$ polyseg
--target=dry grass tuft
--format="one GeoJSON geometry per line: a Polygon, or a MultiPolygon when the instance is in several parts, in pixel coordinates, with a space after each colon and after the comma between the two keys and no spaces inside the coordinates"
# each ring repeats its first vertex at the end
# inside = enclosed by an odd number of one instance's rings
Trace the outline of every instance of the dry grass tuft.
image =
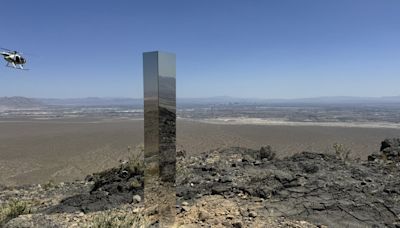
{"type": "Polygon", "coordinates": [[[24,214],[29,214],[33,211],[31,209],[35,202],[31,201],[12,200],[12,201],[0,207],[0,227],[12,219],[24,214]]]}
{"type": "Polygon", "coordinates": [[[143,215],[142,214],[120,213],[108,212],[108,213],[96,216],[92,224],[87,227],[90,228],[136,228],[147,227],[147,223],[143,215]]]}
{"type": "Polygon", "coordinates": [[[128,165],[131,170],[144,171],[144,146],[145,145],[141,144],[136,147],[134,152],[131,152],[131,147],[128,147],[128,151],[129,155],[128,165]]]}

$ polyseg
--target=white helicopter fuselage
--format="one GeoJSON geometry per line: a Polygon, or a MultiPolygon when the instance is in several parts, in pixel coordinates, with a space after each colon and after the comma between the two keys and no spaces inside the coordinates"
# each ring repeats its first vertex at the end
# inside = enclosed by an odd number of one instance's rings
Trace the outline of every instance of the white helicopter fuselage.
{"type": "Polygon", "coordinates": [[[16,51],[12,51],[7,49],[1,48],[0,49],[7,50],[5,51],[1,51],[0,53],[6,61],[7,62],[6,66],[18,69],[24,70],[24,67],[23,67],[26,62],[26,59],[20,55],[21,54],[16,51]]]}
{"type": "Polygon", "coordinates": [[[26,62],[26,61],[23,57],[18,54],[9,53],[5,52],[1,52],[1,53],[4,57],[4,58],[7,62],[12,63],[19,65],[25,64],[26,62]]]}

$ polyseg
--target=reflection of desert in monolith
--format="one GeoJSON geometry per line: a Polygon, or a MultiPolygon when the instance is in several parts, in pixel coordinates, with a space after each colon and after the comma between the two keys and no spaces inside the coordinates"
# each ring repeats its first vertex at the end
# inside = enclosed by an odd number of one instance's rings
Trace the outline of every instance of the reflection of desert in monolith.
{"type": "Polygon", "coordinates": [[[145,168],[145,188],[144,192],[145,204],[149,220],[157,224],[161,227],[168,227],[174,224],[175,218],[176,193],[175,186],[176,140],[176,103],[175,80],[175,55],[156,52],[144,53],[143,59],[144,61],[144,115],[145,168]]]}

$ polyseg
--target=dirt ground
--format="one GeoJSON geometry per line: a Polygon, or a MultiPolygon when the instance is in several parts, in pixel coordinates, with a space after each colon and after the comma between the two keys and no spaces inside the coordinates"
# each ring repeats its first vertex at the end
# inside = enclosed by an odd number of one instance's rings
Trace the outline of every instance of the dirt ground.
{"type": "MultiPolygon", "coordinates": [[[[138,145],[143,144],[143,120],[81,121],[74,120],[52,121],[46,121],[26,121],[0,122],[0,184],[11,185],[67,181],[84,178],[88,174],[115,166],[122,159],[126,159],[129,155],[128,147],[131,147],[130,154],[134,151],[138,145]]],[[[352,150],[352,156],[364,159],[379,147],[380,143],[384,138],[400,137],[400,129],[378,128],[305,126],[231,125],[208,124],[185,120],[178,120],[177,129],[177,148],[186,150],[188,154],[196,153],[218,148],[236,146],[255,148],[269,144],[277,151],[278,156],[282,157],[306,150],[320,152],[333,152],[332,145],[340,142],[352,150]]]]}

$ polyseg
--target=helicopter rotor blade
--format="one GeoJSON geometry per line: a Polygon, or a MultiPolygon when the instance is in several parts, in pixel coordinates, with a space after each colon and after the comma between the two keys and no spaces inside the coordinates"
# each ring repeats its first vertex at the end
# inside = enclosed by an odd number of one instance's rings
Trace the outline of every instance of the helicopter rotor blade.
{"type": "Polygon", "coordinates": [[[24,55],[24,53],[13,50],[8,49],[4,48],[1,48],[0,46],[0,49],[4,50],[12,54],[17,54],[24,55]]]}
{"type": "Polygon", "coordinates": [[[0,47],[0,49],[10,52],[14,52],[13,51],[9,49],[3,48],[0,47]]]}

